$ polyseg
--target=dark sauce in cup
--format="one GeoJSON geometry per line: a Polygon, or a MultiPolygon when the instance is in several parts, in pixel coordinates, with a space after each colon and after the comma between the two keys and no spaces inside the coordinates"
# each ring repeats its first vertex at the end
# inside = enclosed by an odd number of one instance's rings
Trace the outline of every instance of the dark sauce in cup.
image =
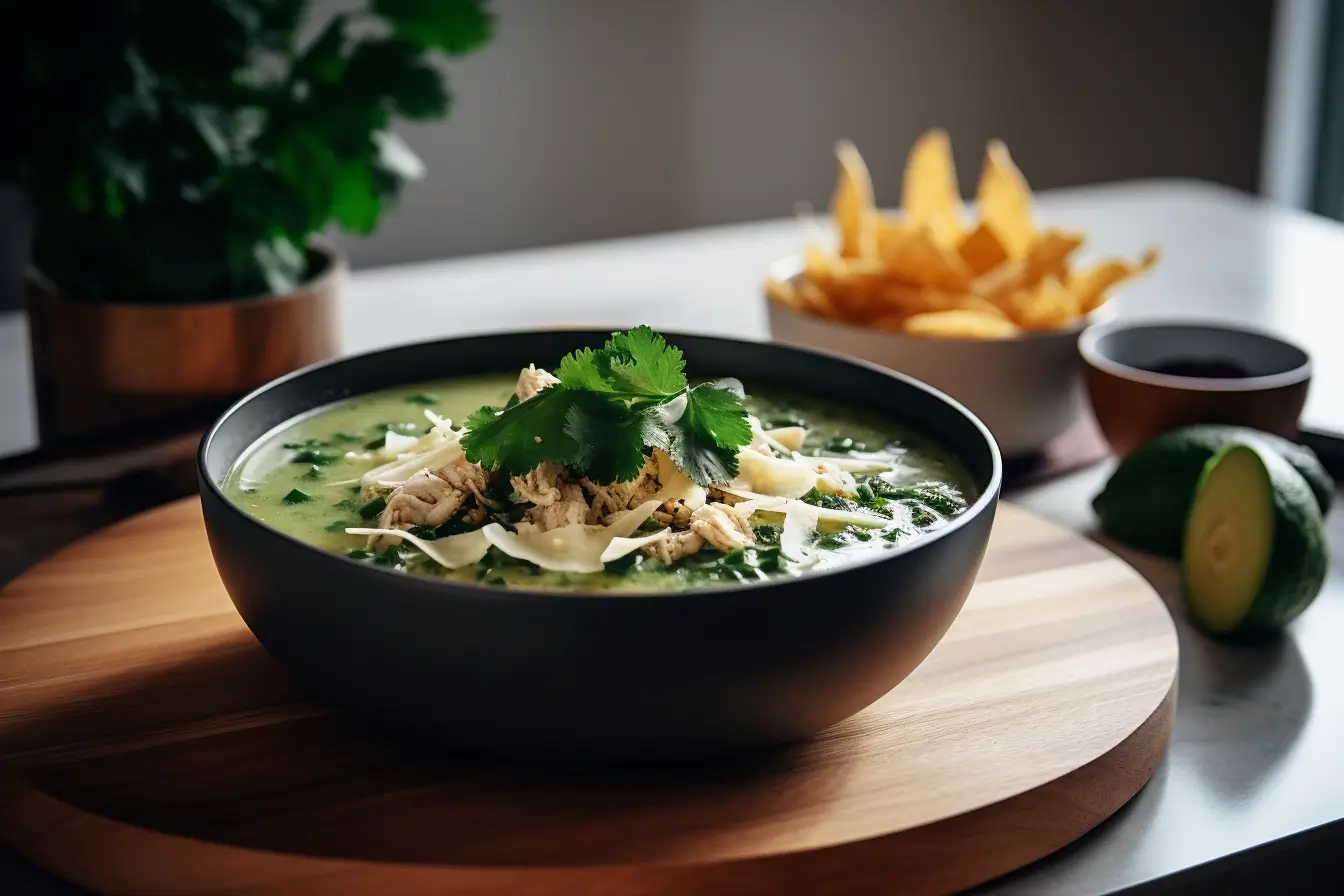
{"type": "Polygon", "coordinates": [[[1244,378],[1253,375],[1244,365],[1236,360],[1215,358],[1175,358],[1159,362],[1145,368],[1152,372],[1167,375],[1185,377],[1223,379],[1244,378]]]}

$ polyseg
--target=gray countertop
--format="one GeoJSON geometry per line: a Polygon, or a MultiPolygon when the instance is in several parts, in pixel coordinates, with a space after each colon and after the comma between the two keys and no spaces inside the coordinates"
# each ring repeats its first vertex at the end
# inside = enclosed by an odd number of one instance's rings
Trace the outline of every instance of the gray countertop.
{"type": "MultiPolygon", "coordinates": [[[[1121,812],[1078,845],[984,889],[988,892],[1043,894],[1107,893],[1149,882],[1344,818],[1344,571],[1335,563],[1325,593],[1284,638],[1262,645],[1224,646],[1190,630],[1175,607],[1182,650],[1177,720],[1169,753],[1149,785],[1121,812]]],[[[797,248],[801,235],[793,222],[773,222],[357,273],[347,300],[346,350],[359,351],[410,339],[561,323],[621,327],[643,322],[668,330],[725,332],[753,339],[767,335],[758,284],[766,263],[797,248]]],[[[1151,243],[1162,247],[1165,259],[1152,276],[1134,283],[1117,303],[1123,315],[1214,317],[1245,321],[1290,335],[1311,350],[1317,371],[1305,422],[1316,429],[1344,434],[1344,351],[1340,351],[1336,268],[1344,253],[1344,226],[1274,209],[1229,191],[1191,183],[1163,182],[1085,188],[1043,195],[1041,217],[1089,233],[1091,255],[1136,253],[1151,243]]],[[[27,448],[33,439],[22,322],[0,316],[0,455],[27,448]]],[[[1090,535],[1093,524],[1089,503],[1110,469],[1102,464],[1007,497],[1022,506],[1090,535]]],[[[0,893],[76,893],[0,853],[0,893]]],[[[1175,566],[1108,544],[1145,575],[1170,602],[1175,586],[1175,566]]],[[[1336,510],[1328,523],[1334,556],[1344,555],[1344,511],[1336,510]]]]}
{"type": "MultiPolygon", "coordinates": [[[[1167,601],[1177,625],[1181,651],[1177,713],[1170,750],[1150,782],[1123,810],[1078,845],[985,890],[1004,894],[1082,894],[1111,892],[1177,873],[1344,818],[1344,622],[1344,567],[1334,562],[1323,593],[1283,638],[1260,644],[1226,645],[1196,632],[1184,621],[1177,601],[1177,565],[1098,539],[1140,571],[1167,601]]],[[[1089,502],[1113,467],[1109,462],[1009,496],[1014,503],[1096,537],[1089,502]]],[[[1327,521],[1332,556],[1344,557],[1344,511],[1335,510],[1327,521]]]]}
{"type": "MultiPolygon", "coordinates": [[[[623,327],[644,323],[666,330],[766,338],[768,330],[760,289],[766,266],[782,256],[799,251],[810,230],[795,220],[776,220],[356,272],[347,288],[344,350],[358,352],[412,340],[558,324],[623,327]]],[[[1038,199],[1038,218],[1046,224],[1077,229],[1089,238],[1078,257],[1083,260],[1115,255],[1133,258],[1150,246],[1160,247],[1163,259],[1152,273],[1125,286],[1110,303],[1125,316],[1218,318],[1263,327],[1298,342],[1313,356],[1314,378],[1303,421],[1310,427],[1344,436],[1344,351],[1338,350],[1340,258],[1344,258],[1344,225],[1315,216],[1276,208],[1229,189],[1188,181],[1141,181],[1043,192],[1038,199]]],[[[36,442],[25,324],[20,314],[0,314],[0,458],[33,448],[36,442]]]]}

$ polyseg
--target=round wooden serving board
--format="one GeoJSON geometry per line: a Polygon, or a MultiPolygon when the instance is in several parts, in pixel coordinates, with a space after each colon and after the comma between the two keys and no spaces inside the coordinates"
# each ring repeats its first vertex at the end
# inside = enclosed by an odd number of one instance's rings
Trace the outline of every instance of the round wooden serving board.
{"type": "Polygon", "coordinates": [[[110,893],[356,893],[555,894],[946,892],[1001,875],[1064,846],[1112,814],[1147,782],[1168,741],[1174,710],[1178,644],[1167,609],[1135,571],[1100,547],[1009,505],[1002,505],[979,580],[951,631],[911,677],[872,707],[805,744],[755,759],[695,770],[562,774],[434,753],[409,753],[306,695],[255,641],[235,612],[215,573],[194,498],[134,518],[62,551],[0,592],[0,766],[0,838],[41,866],[90,889],[110,893]]]}

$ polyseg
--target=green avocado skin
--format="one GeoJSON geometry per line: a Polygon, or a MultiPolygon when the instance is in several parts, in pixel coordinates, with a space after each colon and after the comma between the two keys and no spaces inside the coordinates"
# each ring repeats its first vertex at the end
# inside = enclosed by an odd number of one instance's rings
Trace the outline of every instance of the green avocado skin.
{"type": "Polygon", "coordinates": [[[1178,429],[1156,437],[1133,451],[1121,462],[1092,504],[1106,535],[1143,551],[1179,559],[1183,542],[1185,521],[1205,464],[1220,451],[1234,444],[1248,444],[1265,448],[1284,459],[1304,480],[1321,515],[1329,513],[1335,485],[1312,450],[1275,435],[1244,427],[1215,424],[1199,424],[1178,429]]]}
{"type": "MultiPolygon", "coordinates": [[[[1211,632],[1222,637],[1261,637],[1278,633],[1309,607],[1321,590],[1328,567],[1328,555],[1323,518],[1315,497],[1304,477],[1276,451],[1259,444],[1242,444],[1224,449],[1206,463],[1196,487],[1196,500],[1200,485],[1227,451],[1253,450],[1260,458],[1270,478],[1274,507],[1274,536],[1270,562],[1258,595],[1241,621],[1231,629],[1211,632]]],[[[1182,596],[1187,600],[1188,586],[1183,563],[1182,576],[1182,596]]],[[[1190,613],[1193,622],[1200,625],[1200,620],[1190,613]]]]}

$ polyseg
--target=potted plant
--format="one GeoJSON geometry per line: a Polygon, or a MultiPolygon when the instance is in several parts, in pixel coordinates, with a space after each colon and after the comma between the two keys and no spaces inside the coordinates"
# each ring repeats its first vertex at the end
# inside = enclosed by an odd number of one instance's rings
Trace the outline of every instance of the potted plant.
{"type": "Polygon", "coordinates": [[[489,39],[493,22],[485,0],[368,0],[364,8],[337,13],[306,39],[306,0],[102,0],[94,5],[45,0],[18,17],[14,58],[22,93],[20,120],[0,146],[0,181],[18,184],[32,213],[31,260],[25,288],[42,439],[56,441],[227,400],[288,371],[339,351],[339,298],[347,262],[321,235],[334,225],[352,233],[370,233],[403,184],[420,174],[420,161],[390,129],[399,120],[441,119],[450,106],[441,57],[466,54],[489,39]]]}

